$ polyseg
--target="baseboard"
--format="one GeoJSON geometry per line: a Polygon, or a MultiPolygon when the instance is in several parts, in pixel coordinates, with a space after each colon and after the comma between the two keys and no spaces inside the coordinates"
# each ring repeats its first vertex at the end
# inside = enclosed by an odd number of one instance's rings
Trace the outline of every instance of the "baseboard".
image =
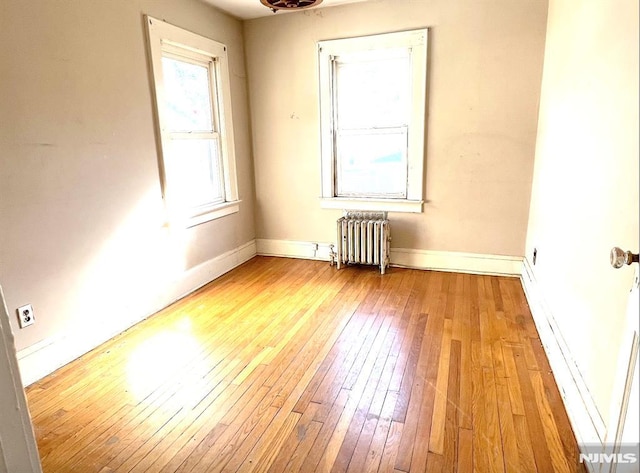
{"type": "MultiPolygon", "coordinates": [[[[493,255],[408,249],[398,249],[392,248],[390,254],[390,262],[392,266],[420,269],[481,274],[512,276],[519,277],[522,271],[522,257],[499,256],[493,255]]],[[[330,261],[330,243],[321,243],[298,241],[260,239],[256,241],[258,255],[322,260],[330,261]]]]}
{"type": "Polygon", "coordinates": [[[256,255],[256,242],[253,240],[203,263],[184,272],[178,280],[174,281],[169,291],[164,292],[163,297],[156,302],[144,313],[139,314],[120,322],[116,325],[84,327],[80,330],[65,332],[57,336],[53,336],[18,352],[17,354],[23,385],[27,386],[41,379],[52,372],[84,354],[153,314],[247,261],[256,255]]]}
{"type": "Polygon", "coordinates": [[[441,251],[406,249],[396,249],[392,248],[390,257],[392,266],[441,271],[467,273],[488,275],[519,276],[522,270],[522,257],[441,251]]]}
{"type": "Polygon", "coordinates": [[[304,259],[330,261],[331,243],[322,243],[299,241],[283,240],[261,239],[256,239],[256,250],[258,255],[267,256],[273,256],[304,259]]]}
{"type": "MultiPolygon", "coordinates": [[[[174,301],[178,300],[235,268],[257,255],[256,248],[256,240],[251,241],[234,249],[220,255],[188,270],[183,278],[174,285],[174,301]]],[[[163,304],[164,307],[169,304],[163,304]]]]}
{"type": "Polygon", "coordinates": [[[553,315],[546,304],[528,260],[525,257],[521,279],[525,294],[538,332],[552,369],[553,374],[563,399],[566,410],[579,444],[604,445],[606,434],[606,426],[580,371],[562,335],[553,315]]]}

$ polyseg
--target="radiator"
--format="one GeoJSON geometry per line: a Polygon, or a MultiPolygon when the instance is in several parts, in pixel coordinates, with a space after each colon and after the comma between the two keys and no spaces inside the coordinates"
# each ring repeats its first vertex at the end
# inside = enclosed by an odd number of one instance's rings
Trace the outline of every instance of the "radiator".
{"type": "Polygon", "coordinates": [[[381,274],[384,274],[386,269],[389,265],[390,227],[386,212],[359,212],[345,212],[344,216],[337,220],[337,253],[333,256],[336,258],[337,268],[340,269],[343,264],[356,264],[379,265],[381,274]]]}

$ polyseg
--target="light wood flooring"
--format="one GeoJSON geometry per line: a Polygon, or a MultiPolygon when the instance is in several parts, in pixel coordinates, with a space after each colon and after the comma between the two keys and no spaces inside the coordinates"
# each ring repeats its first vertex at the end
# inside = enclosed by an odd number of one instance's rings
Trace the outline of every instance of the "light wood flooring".
{"type": "Polygon", "coordinates": [[[27,395],[45,473],[83,472],[364,472],[581,472],[576,443],[518,279],[392,268],[384,277],[373,267],[349,267],[338,271],[324,262],[257,257],[29,387],[27,395]]]}

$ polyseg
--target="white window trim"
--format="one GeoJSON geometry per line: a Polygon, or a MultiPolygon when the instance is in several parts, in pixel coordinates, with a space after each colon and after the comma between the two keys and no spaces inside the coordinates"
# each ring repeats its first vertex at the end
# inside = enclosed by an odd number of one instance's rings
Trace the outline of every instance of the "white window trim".
{"type": "Polygon", "coordinates": [[[226,46],[223,44],[146,15],[145,16],[152,74],[156,109],[156,131],[161,144],[159,152],[159,165],[163,197],[170,223],[180,223],[189,227],[238,212],[240,201],[238,193],[231,100],[229,65],[226,46]],[[171,51],[176,49],[193,53],[195,58],[202,55],[216,60],[216,72],[215,77],[219,108],[217,117],[218,121],[224,185],[225,201],[197,208],[179,208],[174,203],[177,199],[172,196],[172,190],[166,177],[163,150],[168,149],[170,133],[163,128],[164,99],[162,59],[163,50],[171,51]]]}
{"type": "Polygon", "coordinates": [[[365,211],[383,211],[413,213],[422,213],[422,207],[424,202],[421,200],[416,201],[404,199],[355,198],[349,197],[335,197],[331,198],[321,198],[321,208],[330,209],[362,210],[365,211]]]}
{"type": "Polygon", "coordinates": [[[422,213],[424,184],[426,93],[428,28],[408,31],[334,40],[320,41],[318,45],[320,86],[321,162],[322,185],[321,208],[334,208],[422,213]],[[370,50],[407,47],[411,49],[412,75],[412,107],[409,128],[407,197],[395,199],[365,198],[352,198],[336,197],[332,102],[332,57],[370,50]]]}

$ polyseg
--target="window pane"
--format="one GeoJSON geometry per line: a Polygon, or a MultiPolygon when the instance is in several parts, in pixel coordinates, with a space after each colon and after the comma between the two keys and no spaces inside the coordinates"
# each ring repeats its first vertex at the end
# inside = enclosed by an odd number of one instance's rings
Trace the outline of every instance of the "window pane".
{"type": "Polygon", "coordinates": [[[338,196],[357,196],[406,197],[407,181],[407,132],[406,128],[400,131],[375,134],[341,134],[337,139],[337,184],[338,196]]]}
{"type": "Polygon", "coordinates": [[[336,83],[337,127],[341,129],[357,129],[408,125],[410,86],[410,60],[406,54],[401,57],[397,57],[381,59],[372,59],[350,62],[338,62],[336,68],[336,83]]]}
{"type": "Polygon", "coordinates": [[[187,207],[196,207],[208,204],[224,201],[224,194],[220,169],[220,162],[218,150],[218,141],[213,139],[185,139],[183,140],[172,140],[169,149],[169,156],[165,156],[167,179],[174,198],[178,200],[181,205],[187,207]]]}
{"type": "Polygon", "coordinates": [[[207,67],[166,57],[162,57],[166,108],[166,125],[169,131],[175,132],[194,131],[213,131],[209,71],[207,67]]]}

